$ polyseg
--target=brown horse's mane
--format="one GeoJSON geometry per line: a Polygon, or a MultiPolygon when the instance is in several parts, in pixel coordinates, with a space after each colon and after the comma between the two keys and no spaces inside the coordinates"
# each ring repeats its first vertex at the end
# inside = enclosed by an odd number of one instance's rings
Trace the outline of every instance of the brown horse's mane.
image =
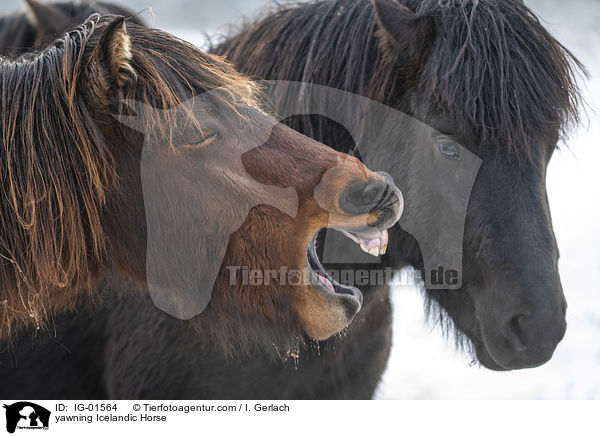
{"type": "MultiPolygon", "coordinates": [[[[539,147],[541,134],[558,129],[564,134],[570,126],[578,122],[581,98],[576,79],[585,69],[575,57],[546,30],[532,11],[522,1],[470,0],[400,0],[416,11],[415,20],[429,20],[434,24],[436,36],[431,46],[421,47],[425,54],[415,66],[404,62],[403,53],[391,52],[389,44],[381,44],[381,36],[371,0],[327,0],[310,3],[291,4],[270,8],[256,20],[243,23],[242,28],[232,29],[230,35],[235,35],[214,46],[211,51],[240,59],[240,50],[245,50],[242,71],[251,71],[257,76],[271,80],[284,77],[288,80],[308,81],[350,91],[398,108],[404,92],[416,90],[427,99],[425,103],[430,111],[439,113],[451,120],[459,131],[472,131],[481,141],[520,161],[527,160],[535,147],[539,147]],[[291,54],[275,64],[260,65],[264,56],[253,56],[252,49],[263,52],[291,54]]],[[[327,137],[312,125],[301,125],[304,133],[317,138],[327,137]]]]}
{"type": "MultiPolygon", "coordinates": [[[[107,105],[114,114],[122,110],[119,98],[106,101],[89,99],[96,82],[88,80],[87,64],[104,28],[114,17],[93,17],[43,51],[13,59],[0,59],[1,100],[0,109],[0,337],[7,337],[18,323],[34,323],[38,328],[57,311],[74,307],[83,296],[93,296],[96,288],[95,278],[109,263],[110,242],[103,225],[103,215],[109,191],[120,189],[111,146],[94,116],[95,106],[107,105]]],[[[221,108],[236,110],[240,105],[255,104],[252,83],[219,58],[202,53],[192,45],[161,31],[148,29],[129,23],[127,28],[131,44],[131,75],[135,77],[121,92],[120,98],[138,101],[157,108],[171,108],[204,91],[220,87],[227,87],[218,97],[221,108]]]]}

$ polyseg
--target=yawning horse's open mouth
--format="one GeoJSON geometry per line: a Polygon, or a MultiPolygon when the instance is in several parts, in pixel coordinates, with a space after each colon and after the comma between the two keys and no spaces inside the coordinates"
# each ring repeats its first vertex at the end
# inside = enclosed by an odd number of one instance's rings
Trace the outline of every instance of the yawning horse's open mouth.
{"type": "MultiPolygon", "coordinates": [[[[316,235],[314,236],[307,249],[307,263],[311,273],[312,278],[317,280],[312,281],[321,292],[326,292],[353,297],[362,304],[362,295],[358,289],[352,286],[343,285],[336,281],[327,273],[318,257],[316,249],[316,235]]],[[[374,256],[382,255],[386,253],[388,242],[388,231],[375,229],[370,232],[353,232],[337,229],[344,235],[358,244],[359,244],[362,250],[374,256]]]]}
{"type": "Polygon", "coordinates": [[[307,250],[307,262],[311,275],[311,282],[318,291],[326,293],[332,293],[341,296],[346,296],[347,298],[356,300],[358,306],[362,305],[363,298],[361,293],[357,288],[343,285],[333,279],[325,270],[318,257],[316,250],[316,235],[312,240],[307,250]]]}
{"type": "MultiPolygon", "coordinates": [[[[344,285],[335,280],[326,271],[317,253],[317,234],[310,241],[306,251],[306,263],[310,276],[311,289],[324,301],[320,309],[326,309],[329,313],[324,317],[329,319],[326,324],[330,326],[338,324],[337,332],[341,330],[350,323],[362,307],[363,296],[359,289],[353,286],[344,285]]],[[[336,229],[361,246],[362,250],[372,255],[377,256],[386,252],[388,240],[388,232],[374,227],[372,231],[362,232],[353,232],[346,230],[336,229]]],[[[306,331],[313,339],[324,339],[331,335],[332,331],[330,330],[328,336],[316,331],[306,331]]],[[[323,318],[325,313],[315,316],[323,318]]],[[[315,325],[314,321],[309,325],[315,325]]]]}
{"type": "MultiPolygon", "coordinates": [[[[308,270],[310,283],[309,292],[313,292],[313,297],[306,300],[306,306],[303,312],[308,320],[304,323],[307,334],[315,339],[324,339],[342,330],[350,323],[361,308],[363,301],[363,295],[356,287],[342,284],[335,280],[325,269],[317,252],[318,231],[310,241],[306,250],[306,266],[308,270]]],[[[342,225],[333,225],[332,227],[360,246],[363,251],[374,256],[385,255],[388,243],[388,228],[396,222],[402,212],[403,206],[402,195],[385,174],[381,174],[384,185],[375,198],[364,188],[350,187],[348,196],[342,196],[341,209],[363,223],[355,222],[342,225]],[[365,201],[368,195],[371,199],[370,205],[365,201]]]]}

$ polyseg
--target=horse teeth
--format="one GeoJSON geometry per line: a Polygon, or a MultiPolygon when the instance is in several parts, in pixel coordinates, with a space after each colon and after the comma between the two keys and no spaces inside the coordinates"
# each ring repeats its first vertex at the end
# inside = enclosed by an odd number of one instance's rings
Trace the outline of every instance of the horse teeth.
{"type": "Polygon", "coordinates": [[[368,251],[368,253],[376,257],[380,256],[379,255],[379,247],[374,247],[368,251]]]}
{"type": "Polygon", "coordinates": [[[361,249],[366,253],[371,255],[377,257],[386,253],[387,249],[388,241],[388,236],[387,231],[380,232],[378,236],[373,238],[365,239],[362,235],[352,234],[348,232],[342,231],[342,233],[360,245],[361,249]]]}

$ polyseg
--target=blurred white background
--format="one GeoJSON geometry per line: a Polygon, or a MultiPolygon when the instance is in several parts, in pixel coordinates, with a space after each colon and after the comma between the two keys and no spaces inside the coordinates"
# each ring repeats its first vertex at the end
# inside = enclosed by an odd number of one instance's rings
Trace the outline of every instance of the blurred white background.
{"type": "MultiPolygon", "coordinates": [[[[597,143],[600,139],[599,113],[600,102],[600,4],[597,0],[531,0],[526,2],[540,17],[550,31],[586,65],[592,77],[583,87],[589,108],[588,121],[574,132],[551,162],[548,177],[548,188],[555,230],[561,253],[560,267],[564,290],[569,304],[567,333],[552,360],[541,368],[503,373],[493,372],[471,364],[472,357],[456,351],[452,340],[444,339],[439,328],[425,324],[420,293],[415,289],[399,288],[394,291],[394,344],[390,361],[377,395],[381,399],[600,399],[600,148],[597,143]]],[[[229,24],[239,24],[243,16],[253,17],[269,2],[264,0],[113,0],[136,11],[152,6],[154,17],[144,14],[147,21],[200,46],[205,46],[206,34],[213,36],[227,32],[229,24]]],[[[0,0],[1,13],[20,8],[20,0],[0,0]]]]}

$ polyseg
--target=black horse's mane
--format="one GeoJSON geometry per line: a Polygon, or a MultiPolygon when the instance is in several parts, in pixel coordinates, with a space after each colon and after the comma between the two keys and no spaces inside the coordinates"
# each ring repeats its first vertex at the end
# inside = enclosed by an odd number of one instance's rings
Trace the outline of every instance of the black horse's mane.
{"type": "Polygon", "coordinates": [[[438,34],[422,74],[420,84],[422,95],[431,95],[431,103],[445,110],[462,128],[474,127],[478,138],[494,142],[520,158],[530,157],[531,147],[539,146],[541,133],[558,129],[564,134],[569,126],[579,120],[580,93],[575,80],[578,72],[585,71],[579,61],[545,29],[531,10],[521,1],[475,0],[451,1],[425,0],[416,7],[417,17],[428,17],[434,21],[438,34]]]}
{"type": "MultiPolygon", "coordinates": [[[[308,81],[347,90],[395,107],[403,96],[398,93],[416,87],[423,96],[429,96],[428,107],[433,112],[441,112],[460,131],[467,129],[503,152],[522,160],[530,157],[532,149],[539,146],[541,134],[558,129],[563,134],[571,124],[579,120],[580,93],[576,84],[576,74],[586,71],[577,59],[544,29],[537,17],[521,1],[475,0],[411,0],[409,6],[415,10],[418,18],[434,20],[436,36],[426,61],[417,72],[411,71],[387,53],[376,36],[377,24],[373,6],[369,0],[328,0],[315,3],[281,6],[257,23],[246,23],[240,34],[216,47],[216,52],[235,51],[235,45],[246,46],[246,38],[257,38],[274,53],[298,53],[269,66],[252,65],[251,70],[260,72],[261,77],[271,79],[284,76],[289,80],[308,81]],[[255,25],[259,32],[249,32],[255,25]],[[299,63],[300,53],[306,61],[299,63]]],[[[309,135],[319,138],[323,134],[304,124],[309,135]]],[[[246,64],[253,64],[250,51],[246,64]]]]}

